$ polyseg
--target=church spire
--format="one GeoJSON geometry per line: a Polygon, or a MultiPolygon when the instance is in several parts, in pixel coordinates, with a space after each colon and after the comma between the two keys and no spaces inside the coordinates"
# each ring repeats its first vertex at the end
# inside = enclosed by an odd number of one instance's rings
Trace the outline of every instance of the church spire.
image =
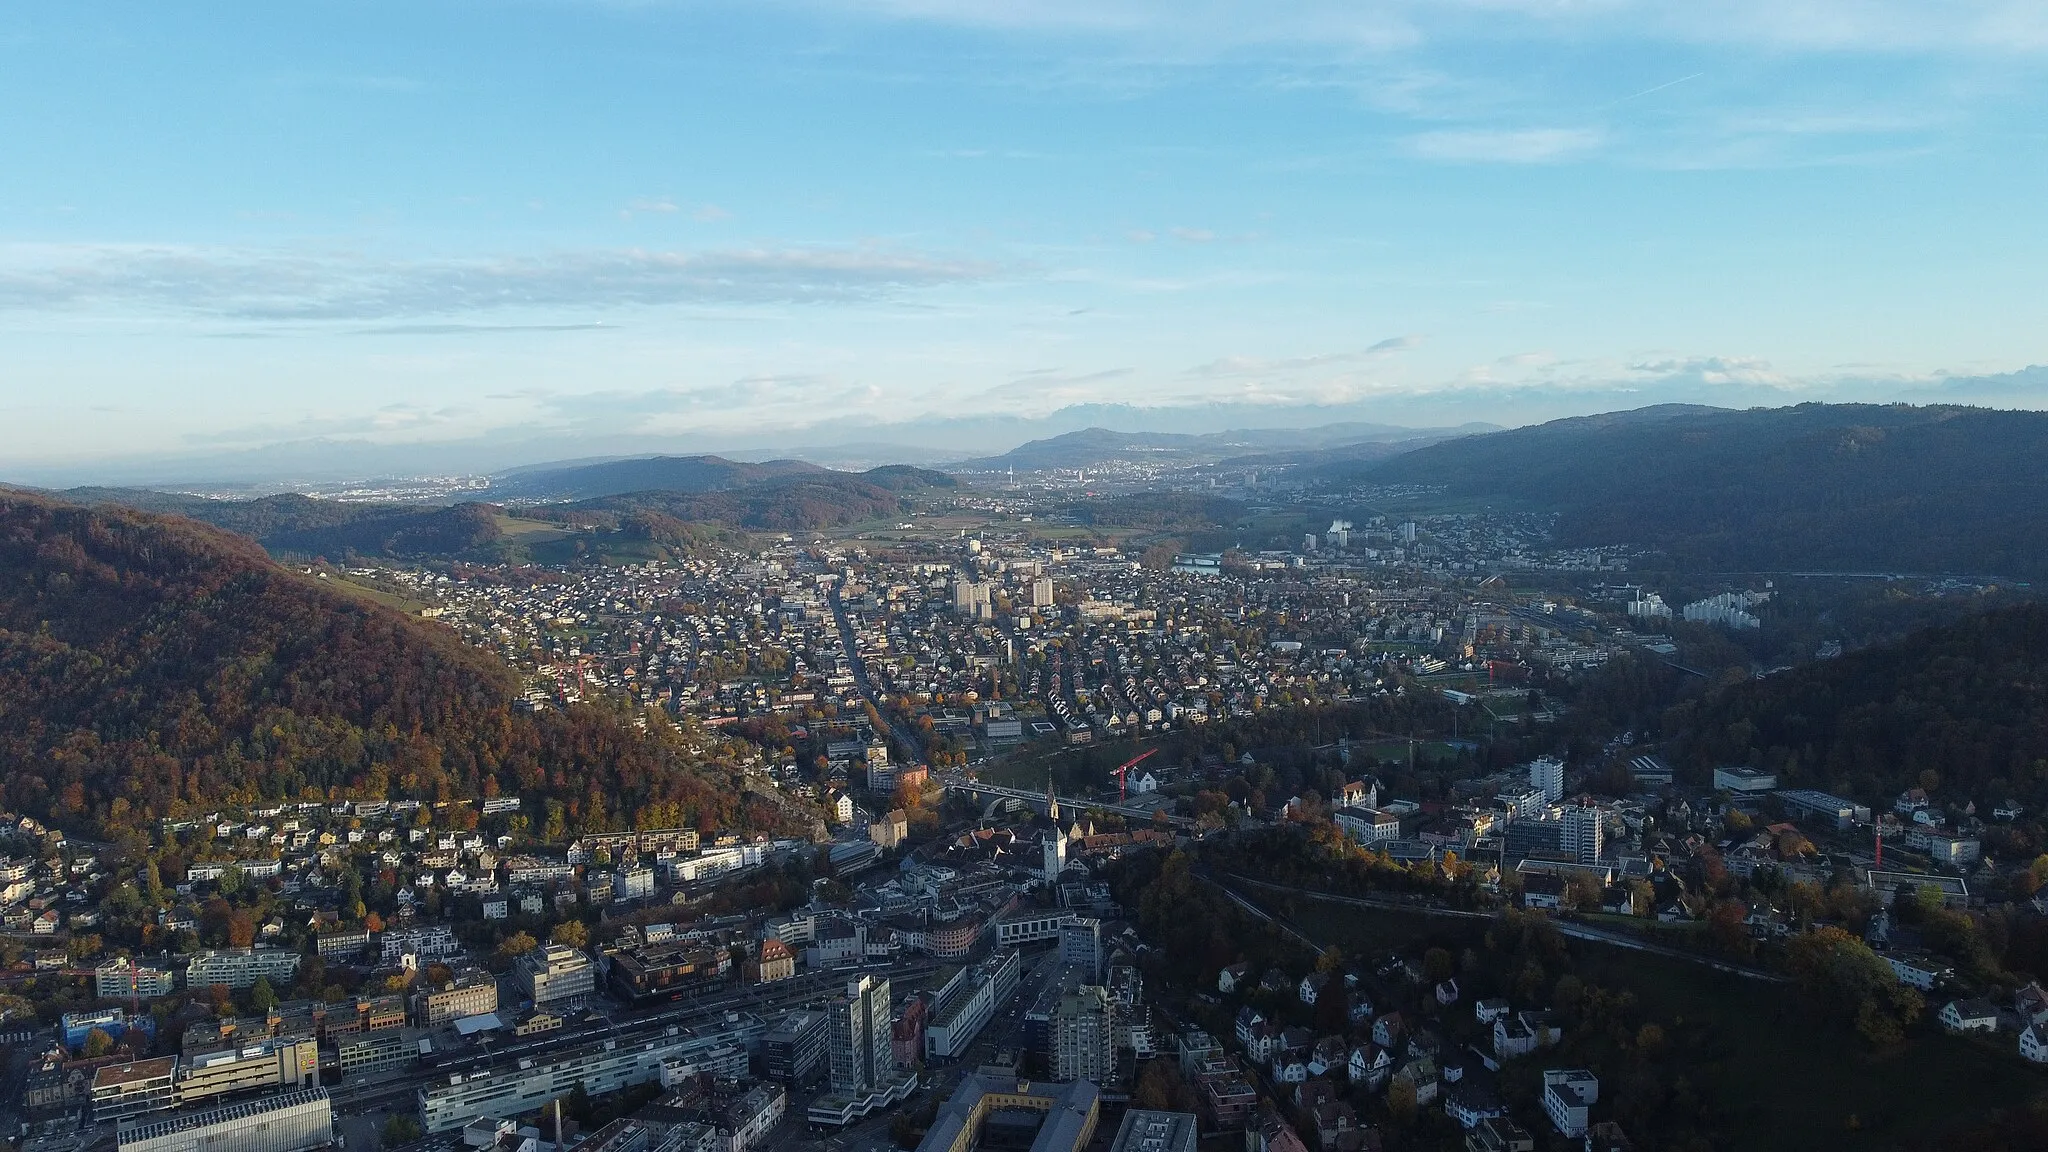
{"type": "Polygon", "coordinates": [[[1049,772],[1046,789],[1047,809],[1049,819],[1056,824],[1060,821],[1060,807],[1054,791],[1054,786],[1052,778],[1049,772]]]}

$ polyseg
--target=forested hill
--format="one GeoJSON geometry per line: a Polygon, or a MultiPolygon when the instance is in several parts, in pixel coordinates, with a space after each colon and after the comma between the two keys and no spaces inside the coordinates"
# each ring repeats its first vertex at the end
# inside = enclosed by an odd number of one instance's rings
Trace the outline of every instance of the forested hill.
{"type": "Polygon", "coordinates": [[[493,500],[584,499],[650,490],[695,493],[720,491],[793,476],[828,473],[822,466],[794,460],[777,460],[758,463],[738,462],[715,456],[661,456],[528,468],[492,479],[490,495],[493,500]]]}
{"type": "Polygon", "coordinates": [[[2048,578],[2048,457],[2048,413],[1938,406],[1812,405],[1739,411],[1673,408],[1581,418],[1431,445],[1394,459],[1329,477],[1343,483],[1437,485],[1450,498],[1557,512],[1560,542],[1569,546],[1630,544],[1656,548],[1684,569],[1760,571],[1816,569],[1962,573],[2030,580],[2048,578]]]}
{"type": "Polygon", "coordinates": [[[343,502],[289,493],[244,500],[218,499],[140,489],[78,488],[57,493],[58,497],[90,505],[113,505],[142,511],[182,515],[256,540],[273,554],[291,556],[427,558],[484,558],[502,536],[496,507],[476,502],[438,508],[386,502],[343,502]]]}
{"type": "Polygon", "coordinates": [[[532,506],[520,510],[522,515],[572,524],[622,524],[651,516],[684,523],[714,522],[752,530],[795,531],[834,527],[865,519],[897,517],[915,508],[919,494],[956,487],[957,481],[946,474],[903,466],[886,466],[858,474],[823,471],[781,478],[716,492],[641,491],[608,496],[566,504],[532,506]]]}
{"type": "Polygon", "coordinates": [[[732,776],[707,767],[681,734],[658,722],[643,734],[629,715],[594,706],[534,714],[514,708],[519,682],[494,656],[467,646],[441,626],[347,597],[271,563],[253,542],[191,521],[107,507],[85,508],[32,496],[0,493],[0,801],[73,828],[118,830],[159,816],[229,802],[329,795],[439,799],[518,794],[564,800],[573,827],[596,828],[644,816],[665,823],[772,824],[776,813],[743,797],[732,776]]]}
{"type": "Polygon", "coordinates": [[[1666,714],[1666,730],[1679,736],[1685,761],[1702,775],[1716,765],[1745,764],[1776,770],[1783,787],[1828,790],[1869,803],[1885,803],[1908,787],[1928,786],[1938,802],[1959,807],[1971,800],[1988,819],[1989,807],[2018,798],[2033,821],[2048,813],[2048,605],[2034,603],[1975,615],[1915,634],[1899,641],[1735,686],[1666,714]]]}

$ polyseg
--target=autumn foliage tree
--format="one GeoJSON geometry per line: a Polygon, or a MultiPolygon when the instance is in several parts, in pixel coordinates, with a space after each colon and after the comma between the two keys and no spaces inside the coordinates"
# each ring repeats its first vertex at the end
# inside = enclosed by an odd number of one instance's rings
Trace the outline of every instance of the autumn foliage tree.
{"type": "Polygon", "coordinates": [[[720,771],[674,726],[601,703],[537,712],[520,710],[521,683],[509,667],[442,627],[358,598],[274,564],[250,541],[186,520],[10,493],[0,497],[0,701],[0,764],[20,766],[0,776],[0,806],[102,834],[143,828],[158,818],[227,803],[351,796],[445,800],[493,794],[538,795],[560,804],[565,830],[595,831],[627,826],[637,813],[658,809],[665,820],[702,827],[738,826],[744,792],[736,773],[720,771]]]}

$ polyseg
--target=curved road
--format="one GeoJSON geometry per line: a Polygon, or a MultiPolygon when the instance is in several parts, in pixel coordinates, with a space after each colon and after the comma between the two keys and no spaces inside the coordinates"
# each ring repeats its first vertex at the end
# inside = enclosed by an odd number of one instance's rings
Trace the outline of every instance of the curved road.
{"type": "MultiPolygon", "coordinates": [[[[1552,923],[1566,938],[1601,943],[1707,967],[1724,973],[1770,983],[1789,983],[1785,976],[1646,941],[1628,933],[1605,930],[1569,920],[1552,917],[1552,923]]],[[[1340,896],[1307,889],[1297,889],[1230,874],[1230,882],[1292,895],[1299,895],[1365,908],[1411,912],[1425,915],[1467,919],[1493,919],[1493,913],[1446,908],[1426,903],[1411,903],[1398,900],[1340,896]]],[[[1320,952],[1324,950],[1290,922],[1263,909],[1201,869],[1195,875],[1214,884],[1240,906],[1272,923],[1320,952]]]]}

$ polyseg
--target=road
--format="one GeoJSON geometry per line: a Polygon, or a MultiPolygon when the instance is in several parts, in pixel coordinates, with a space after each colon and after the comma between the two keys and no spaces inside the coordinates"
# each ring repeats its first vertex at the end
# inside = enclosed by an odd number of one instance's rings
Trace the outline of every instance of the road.
{"type": "MultiPolygon", "coordinates": [[[[956,772],[942,774],[939,778],[949,790],[956,790],[982,796],[1017,800],[1042,806],[1045,796],[1041,793],[980,783],[956,772]]],[[[1141,822],[1150,822],[1156,818],[1154,809],[1133,807],[1101,800],[1056,796],[1063,809],[1078,812],[1097,810],[1122,815],[1141,822]]],[[[1165,821],[1175,827],[1192,828],[1195,822],[1186,817],[1167,815],[1165,821]]]]}
{"type": "Polygon", "coordinates": [[[856,687],[882,718],[900,745],[910,753],[913,762],[928,763],[928,749],[922,734],[891,716],[873,685],[859,651],[857,637],[843,602],[841,592],[844,582],[843,578],[829,590],[828,597],[856,687]]]}
{"type": "MultiPolygon", "coordinates": [[[[1231,889],[1232,883],[1288,895],[1308,895],[1317,899],[1366,908],[1398,911],[1448,918],[1490,920],[1495,913],[1453,909],[1425,903],[1410,902],[1389,898],[1347,897],[1282,886],[1230,873],[1228,885],[1201,869],[1194,874],[1215,885],[1242,908],[1282,929],[1319,953],[1325,950],[1293,924],[1267,911],[1231,889]]],[[[1625,932],[1607,930],[1567,919],[1552,918],[1557,931],[1568,938],[1603,944],[1668,958],[1767,983],[1787,983],[1789,979],[1778,974],[1731,963],[1647,941],[1625,932]]]]}

